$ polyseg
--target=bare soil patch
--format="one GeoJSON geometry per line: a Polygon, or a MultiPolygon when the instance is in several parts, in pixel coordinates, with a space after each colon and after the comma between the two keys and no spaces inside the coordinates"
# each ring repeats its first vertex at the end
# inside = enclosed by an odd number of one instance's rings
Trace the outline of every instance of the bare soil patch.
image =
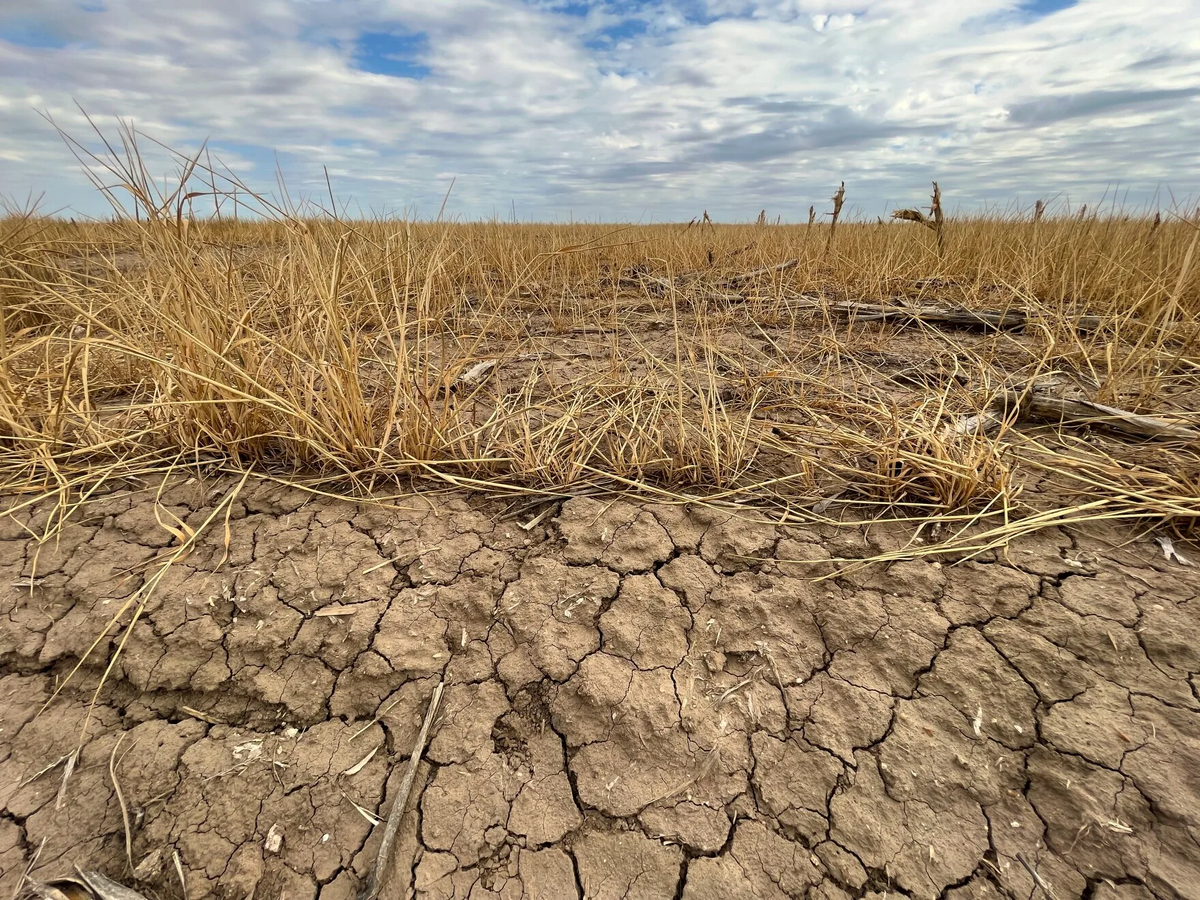
{"type": "Polygon", "coordinates": [[[1168,562],[1155,542],[1095,523],[1082,530],[1045,529],[999,552],[852,565],[883,553],[904,557],[916,524],[780,526],[752,510],[576,497],[520,510],[470,494],[411,495],[384,505],[335,501],[267,482],[246,484],[229,507],[228,528],[211,527],[111,629],[108,623],[179,543],[163,522],[199,528],[233,484],[178,477],[163,491],[131,487],[92,497],[54,540],[39,544],[51,507],[22,508],[0,522],[0,896],[11,896],[27,867],[40,879],[88,866],[156,897],[170,897],[187,896],[353,898],[370,872],[386,817],[435,685],[446,682],[440,715],[417,776],[384,896],[434,898],[851,898],[1135,900],[1200,897],[1200,570],[1168,562]],[[124,634],[129,635],[90,714],[91,695],[124,634]],[[41,708],[103,633],[99,647],[44,712],[41,708]],[[65,760],[83,738],[82,750],[64,787],[65,760]]]}

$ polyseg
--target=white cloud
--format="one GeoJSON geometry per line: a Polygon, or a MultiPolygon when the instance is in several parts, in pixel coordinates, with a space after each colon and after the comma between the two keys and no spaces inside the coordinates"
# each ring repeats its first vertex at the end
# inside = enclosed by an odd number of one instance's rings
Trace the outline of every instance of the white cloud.
{"type": "Polygon", "coordinates": [[[112,0],[93,13],[68,0],[43,0],[32,15],[27,3],[0,0],[0,194],[46,191],[48,205],[100,211],[99,201],[39,110],[79,138],[89,130],[76,101],[102,124],[122,115],[165,143],[191,150],[206,137],[242,176],[270,190],[276,149],[293,190],[323,193],[326,164],[340,193],[354,195],[364,208],[437,210],[451,173],[459,176],[448,209],[462,216],[487,216],[514,200],[522,217],[689,218],[702,206],[725,218],[752,218],[764,205],[787,218],[802,218],[844,178],[851,202],[873,217],[889,202],[916,202],[935,176],[955,206],[1064,192],[1082,200],[1120,182],[1138,204],[1167,182],[1177,197],[1200,193],[1191,157],[1200,139],[1200,27],[1189,0],[1135,6],[1123,0],[1088,0],[1046,16],[1019,7],[1017,0],[962,0],[932,5],[914,0],[621,0],[584,4],[555,0],[366,0],[355,2],[217,0],[201,5],[112,0]],[[410,78],[362,71],[356,41],[369,32],[414,35],[410,78]]]}

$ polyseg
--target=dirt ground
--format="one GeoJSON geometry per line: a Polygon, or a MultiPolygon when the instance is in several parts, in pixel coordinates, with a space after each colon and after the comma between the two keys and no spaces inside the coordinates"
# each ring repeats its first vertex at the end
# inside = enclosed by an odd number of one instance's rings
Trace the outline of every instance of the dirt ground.
{"type": "Polygon", "coordinates": [[[1050,531],[972,560],[925,558],[846,569],[846,562],[897,549],[912,540],[914,526],[824,527],[769,525],[748,512],[579,498],[520,509],[463,494],[403,497],[390,508],[337,502],[271,483],[248,484],[187,557],[162,570],[176,538],[162,523],[202,524],[232,484],[181,478],[155,502],[157,486],[92,498],[58,540],[39,545],[49,508],[0,519],[0,896],[11,896],[28,865],[37,879],[91,866],[154,897],[353,898],[372,867],[380,836],[369,820],[388,813],[436,683],[446,681],[443,706],[406,812],[386,898],[812,898],[1139,900],[1200,896],[1200,569],[1168,562],[1152,539],[1116,530],[1050,531]],[[92,694],[122,632],[113,630],[46,712],[38,712],[115,616],[129,627],[127,600],[161,571],[96,703],[84,748],[63,788],[67,757],[79,742],[92,694]]]}

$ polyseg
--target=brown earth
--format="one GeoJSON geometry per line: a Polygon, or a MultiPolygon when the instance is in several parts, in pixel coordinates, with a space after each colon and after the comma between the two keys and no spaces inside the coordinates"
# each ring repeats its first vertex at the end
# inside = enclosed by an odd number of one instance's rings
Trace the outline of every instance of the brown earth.
{"type": "Polygon", "coordinates": [[[912,559],[845,570],[844,562],[898,549],[912,538],[913,525],[832,528],[770,525],[748,512],[579,498],[521,510],[472,496],[408,496],[388,507],[333,501],[274,484],[247,485],[188,555],[165,569],[151,594],[144,587],[172,552],[171,515],[197,529],[231,485],[182,478],[155,502],[156,489],[119,491],[88,502],[57,539],[38,544],[51,509],[22,509],[0,523],[0,894],[10,896],[28,865],[34,879],[63,874],[79,863],[159,897],[182,896],[194,897],[351,898],[363,885],[379,844],[368,817],[387,814],[436,683],[447,683],[440,717],[419,771],[385,896],[433,898],[812,898],[1139,900],[1200,896],[1200,570],[1167,563],[1151,540],[1115,531],[1045,531],[996,555],[912,559]],[[115,616],[129,635],[95,707],[82,751],[63,789],[65,758],[79,744],[93,690],[123,631],[113,630],[45,712],[42,707],[115,616]],[[264,849],[270,832],[284,836],[279,853],[264,849]]]}

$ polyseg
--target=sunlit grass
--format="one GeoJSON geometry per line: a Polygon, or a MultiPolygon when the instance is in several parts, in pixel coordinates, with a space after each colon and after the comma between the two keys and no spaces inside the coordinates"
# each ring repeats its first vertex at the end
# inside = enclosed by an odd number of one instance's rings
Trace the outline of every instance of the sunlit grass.
{"type": "Polygon", "coordinates": [[[828,509],[831,495],[875,512],[982,510],[1007,520],[1077,503],[1081,485],[1106,497],[1123,513],[1181,521],[1196,514],[1196,450],[1182,444],[1126,455],[1108,438],[1042,428],[1034,439],[1010,422],[997,434],[957,434],[947,425],[984,409],[1004,386],[1057,372],[1092,399],[1196,422],[1200,280],[1195,223],[1179,218],[1019,214],[927,220],[809,225],[560,225],[350,220],[328,207],[266,200],[197,157],[181,159],[180,181],[167,192],[149,178],[130,132],[122,149],[88,159],[101,190],[132,200],[139,212],[106,222],[71,223],[15,211],[0,221],[0,288],[3,298],[0,381],[0,471],[10,492],[78,491],[96,479],[177,464],[272,474],[359,494],[411,478],[503,491],[607,490],[755,502],[794,514],[828,509]],[[846,301],[1024,312],[1030,321],[1024,332],[974,333],[910,323],[846,318],[837,305],[846,301]],[[190,213],[200,198],[221,211],[204,219],[190,213]]]}

